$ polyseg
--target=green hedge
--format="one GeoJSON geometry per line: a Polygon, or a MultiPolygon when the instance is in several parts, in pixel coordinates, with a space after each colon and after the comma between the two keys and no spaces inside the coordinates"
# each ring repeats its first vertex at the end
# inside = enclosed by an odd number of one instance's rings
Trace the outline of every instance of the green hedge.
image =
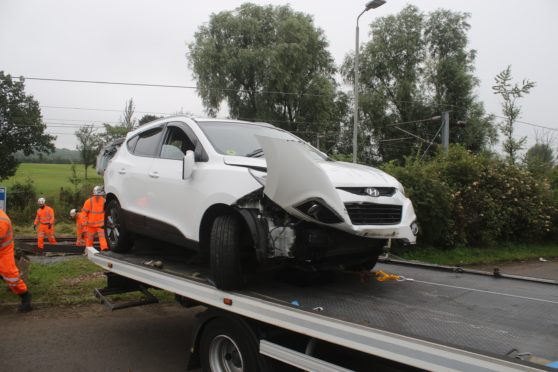
{"type": "Polygon", "coordinates": [[[408,197],[412,200],[421,229],[418,242],[421,246],[452,247],[465,245],[488,246],[506,242],[548,242],[557,236],[557,214],[558,200],[548,180],[535,177],[525,169],[507,163],[492,156],[484,155],[473,155],[460,146],[450,147],[449,153],[440,153],[429,162],[423,162],[413,159],[407,159],[406,164],[402,166],[387,164],[382,168],[395,177],[405,186],[408,197]]]}

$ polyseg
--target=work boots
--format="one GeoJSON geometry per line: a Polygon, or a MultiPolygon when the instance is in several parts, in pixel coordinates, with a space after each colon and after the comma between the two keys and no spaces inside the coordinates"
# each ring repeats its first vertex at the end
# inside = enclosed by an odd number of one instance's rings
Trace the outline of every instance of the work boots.
{"type": "Polygon", "coordinates": [[[28,312],[32,310],[31,301],[32,296],[30,292],[28,292],[28,291],[24,293],[19,295],[21,298],[21,303],[18,309],[21,312],[28,312]]]}

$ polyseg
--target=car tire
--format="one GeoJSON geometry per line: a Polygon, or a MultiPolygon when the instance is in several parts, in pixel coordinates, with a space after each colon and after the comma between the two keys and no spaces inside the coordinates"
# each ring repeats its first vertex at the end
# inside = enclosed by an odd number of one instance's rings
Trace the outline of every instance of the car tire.
{"type": "Polygon", "coordinates": [[[105,213],[105,233],[108,245],[110,250],[119,253],[127,253],[133,248],[133,240],[130,232],[125,229],[124,217],[118,200],[112,199],[107,205],[105,213]]]}
{"type": "Polygon", "coordinates": [[[220,318],[213,319],[204,327],[200,342],[200,359],[203,372],[218,371],[268,371],[265,359],[259,355],[258,344],[258,340],[252,331],[240,322],[234,319],[220,318]]]}
{"type": "Polygon", "coordinates": [[[219,216],[215,219],[212,227],[210,239],[210,262],[211,274],[216,287],[225,290],[239,289],[246,284],[246,273],[245,266],[246,262],[242,259],[243,253],[241,222],[237,216],[231,214],[219,216]]]}

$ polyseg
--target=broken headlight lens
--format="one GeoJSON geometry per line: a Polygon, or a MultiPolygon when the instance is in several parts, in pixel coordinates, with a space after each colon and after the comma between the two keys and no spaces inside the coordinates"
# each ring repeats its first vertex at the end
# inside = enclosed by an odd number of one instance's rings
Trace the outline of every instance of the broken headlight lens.
{"type": "Polygon", "coordinates": [[[296,209],[308,216],[320,222],[325,223],[338,223],[343,222],[343,219],[330,209],[324,202],[317,200],[311,200],[297,206],[296,205],[296,209]]]}

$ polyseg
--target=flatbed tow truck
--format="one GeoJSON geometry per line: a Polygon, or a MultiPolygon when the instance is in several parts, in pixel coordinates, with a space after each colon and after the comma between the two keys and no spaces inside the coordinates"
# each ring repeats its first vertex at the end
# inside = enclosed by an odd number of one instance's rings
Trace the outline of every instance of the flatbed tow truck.
{"type": "Polygon", "coordinates": [[[378,281],[375,277],[349,272],[339,272],[332,276],[307,274],[293,271],[263,274],[244,290],[228,292],[219,290],[213,285],[206,268],[185,256],[180,250],[134,248],[131,253],[98,252],[95,248],[86,248],[88,259],[107,270],[108,286],[96,292],[99,298],[114,308],[120,307],[110,302],[109,294],[141,289],[148,297],[143,303],[155,302],[146,290],[153,286],[174,293],[181,304],[188,307],[201,305],[208,309],[198,315],[186,369],[199,368],[216,371],[256,371],[300,369],[310,371],[378,370],[485,371],[515,371],[556,370],[558,366],[558,282],[507,275],[499,272],[489,273],[442,266],[418,264],[389,259],[379,263],[374,270],[399,275],[399,280],[378,281]]]}

